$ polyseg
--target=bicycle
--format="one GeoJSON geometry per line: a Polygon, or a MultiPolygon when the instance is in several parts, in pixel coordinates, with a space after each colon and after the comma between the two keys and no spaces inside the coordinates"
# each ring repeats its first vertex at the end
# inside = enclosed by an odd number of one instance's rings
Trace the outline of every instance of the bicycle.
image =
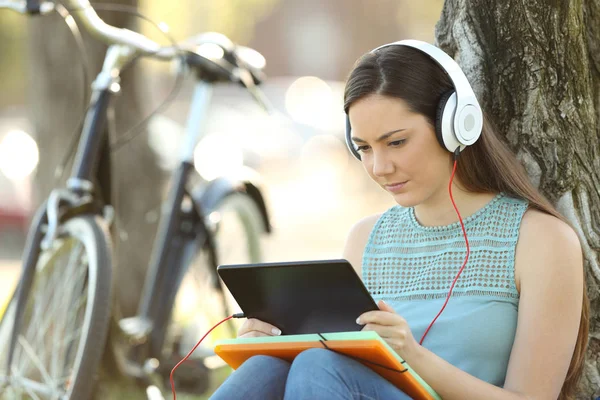
{"type": "MultiPolygon", "coordinates": [[[[189,349],[180,348],[186,321],[177,321],[177,297],[182,295],[187,285],[196,283],[196,273],[204,274],[207,282],[202,289],[214,291],[213,305],[219,317],[230,312],[231,306],[216,273],[216,266],[232,255],[232,249],[241,252],[235,262],[257,262],[260,258],[260,234],[271,231],[266,203],[258,184],[224,177],[188,188],[193,174],[193,149],[200,138],[214,83],[235,82],[246,88],[260,104],[268,108],[266,99],[257,87],[263,80],[264,59],[256,51],[234,44],[221,34],[201,35],[194,41],[170,47],[162,47],[141,34],[107,25],[97,15],[88,0],[66,0],[62,3],[93,36],[109,44],[102,69],[93,83],[91,100],[85,119],[71,175],[65,188],[54,189],[32,219],[24,253],[23,270],[18,285],[0,322],[0,393],[11,398],[88,399],[91,395],[109,329],[112,297],[112,241],[108,230],[114,215],[114,205],[103,194],[107,193],[99,176],[98,160],[109,151],[103,144],[106,134],[104,129],[110,98],[119,91],[119,71],[138,57],[147,56],[165,60],[179,59],[195,76],[196,85],[179,163],[170,180],[170,191],[165,202],[137,315],[119,321],[119,335],[125,339],[125,344],[113,343],[123,357],[117,357],[122,373],[149,381],[170,371],[169,366],[189,349]],[[59,294],[56,289],[60,282],[67,283],[59,294]],[[229,240],[234,247],[226,247],[229,240]]],[[[0,0],[0,7],[26,14],[46,14],[54,11],[55,3],[31,0],[0,0]]],[[[196,391],[201,392],[207,382],[207,370],[202,361],[212,353],[205,348],[195,363],[196,391]]]]}

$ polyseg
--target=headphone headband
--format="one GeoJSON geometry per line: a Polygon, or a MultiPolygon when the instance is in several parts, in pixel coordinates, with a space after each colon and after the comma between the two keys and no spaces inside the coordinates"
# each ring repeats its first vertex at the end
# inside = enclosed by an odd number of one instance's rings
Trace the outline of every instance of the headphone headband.
{"type": "MultiPolygon", "coordinates": [[[[400,45],[414,48],[428,55],[432,59],[447,73],[451,80],[456,93],[456,115],[454,119],[454,130],[460,142],[466,145],[470,145],[476,141],[479,135],[472,137],[467,137],[463,135],[464,129],[459,125],[467,114],[478,115],[482,114],[481,108],[469,82],[459,65],[446,53],[434,45],[418,40],[402,40],[395,42],[386,44],[378,47],[371,51],[371,53],[386,47],[400,45]]],[[[479,133],[481,130],[481,126],[477,127],[477,125],[482,124],[482,119],[475,118],[475,128],[479,133]]],[[[473,129],[467,129],[468,132],[473,129]]]]}
{"type": "MultiPolygon", "coordinates": [[[[383,48],[391,46],[405,46],[414,48],[428,55],[449,77],[453,86],[453,91],[442,94],[435,117],[435,130],[436,136],[441,146],[451,152],[460,151],[476,142],[481,135],[483,124],[483,114],[474,92],[467,78],[458,64],[446,53],[432,44],[416,40],[403,40],[379,46],[370,52],[374,53],[383,48]]],[[[351,126],[348,113],[346,115],[346,143],[351,153],[360,161],[361,157],[351,139],[351,126]]]]}
{"type": "Polygon", "coordinates": [[[475,98],[475,102],[477,102],[475,95],[468,80],[459,65],[446,53],[437,47],[428,43],[417,40],[403,40],[379,46],[370,52],[375,52],[383,48],[393,46],[400,45],[415,48],[428,55],[448,74],[452,82],[458,97],[462,97],[466,98],[470,97],[475,98]]]}

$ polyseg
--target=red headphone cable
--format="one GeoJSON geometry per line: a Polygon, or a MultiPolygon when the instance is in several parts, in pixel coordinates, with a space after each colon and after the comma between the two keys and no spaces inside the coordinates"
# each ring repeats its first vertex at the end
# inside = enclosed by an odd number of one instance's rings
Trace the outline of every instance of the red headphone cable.
{"type": "MultiPolygon", "coordinates": [[[[436,316],[432,321],[424,333],[419,343],[422,345],[423,341],[433,325],[444,310],[449,300],[455,285],[466,265],[468,261],[470,253],[470,248],[466,231],[462,218],[454,200],[452,192],[452,184],[457,167],[458,151],[455,153],[453,170],[451,176],[449,186],[449,193],[454,208],[459,218],[465,240],[467,252],[464,262],[458,273],[453,281],[445,301],[442,307],[436,316]]],[[[234,314],[222,320],[211,328],[200,340],[194,347],[172,370],[170,376],[170,380],[173,396],[173,400],[176,400],[176,394],[173,377],[176,369],[189,358],[196,349],[207,336],[217,327],[223,323],[233,318],[244,318],[244,314],[234,314]]]]}
{"type": "Polygon", "coordinates": [[[418,344],[422,344],[426,336],[433,325],[444,310],[449,300],[452,293],[454,287],[457,281],[465,267],[468,261],[470,253],[470,248],[466,231],[461,215],[457,207],[453,197],[452,190],[452,184],[455,174],[457,166],[457,161],[459,153],[457,149],[454,154],[454,165],[448,189],[453,206],[458,216],[465,240],[466,244],[467,253],[463,264],[451,285],[449,292],[444,303],[442,307],[436,316],[430,324],[424,333],[418,344]]]}
{"type": "Polygon", "coordinates": [[[186,356],[178,363],[175,366],[172,370],[170,376],[170,382],[173,396],[173,400],[176,400],[176,394],[174,382],[173,377],[176,369],[183,363],[188,360],[188,359],[205,338],[217,327],[223,323],[233,318],[246,318],[242,312],[237,314],[233,314],[222,320],[213,326],[198,342],[186,356]]]}

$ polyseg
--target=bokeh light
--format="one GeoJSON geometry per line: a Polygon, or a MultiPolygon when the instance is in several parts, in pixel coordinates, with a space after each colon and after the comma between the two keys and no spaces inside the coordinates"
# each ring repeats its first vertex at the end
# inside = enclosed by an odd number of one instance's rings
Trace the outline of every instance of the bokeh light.
{"type": "Polygon", "coordinates": [[[285,102],[286,110],[294,121],[322,130],[339,129],[341,119],[339,117],[340,109],[336,101],[332,88],[324,81],[316,77],[309,76],[299,78],[292,83],[288,89],[285,96],[285,102]]]}
{"type": "Polygon", "coordinates": [[[38,164],[39,160],[39,152],[37,144],[31,136],[20,130],[12,130],[5,135],[0,141],[0,171],[9,179],[15,181],[20,181],[28,177],[34,171],[38,164]]]}
{"type": "Polygon", "coordinates": [[[243,152],[239,147],[233,144],[220,134],[210,134],[203,138],[198,144],[194,152],[194,165],[199,174],[206,180],[212,180],[220,176],[229,176],[240,170],[243,166],[244,162],[243,152]]]}
{"type": "Polygon", "coordinates": [[[311,137],[303,146],[301,156],[301,164],[306,175],[310,176],[310,179],[317,182],[321,182],[326,185],[339,182],[341,177],[343,176],[348,164],[348,153],[343,143],[336,136],[324,134],[311,137]]]}

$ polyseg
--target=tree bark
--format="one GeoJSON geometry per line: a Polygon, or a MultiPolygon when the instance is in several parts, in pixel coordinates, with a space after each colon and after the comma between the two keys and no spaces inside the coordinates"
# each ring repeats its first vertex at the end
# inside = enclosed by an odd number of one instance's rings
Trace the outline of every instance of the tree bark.
{"type": "Polygon", "coordinates": [[[440,20],[436,26],[436,38],[438,45],[457,60],[465,72],[482,102],[482,106],[525,166],[532,180],[539,188],[576,227],[581,238],[584,251],[588,290],[591,303],[590,340],[585,369],[578,397],[582,399],[595,398],[600,395],[600,375],[599,370],[600,346],[599,311],[600,257],[600,128],[598,124],[600,117],[600,0],[545,1],[537,0],[524,1],[508,0],[490,3],[482,0],[446,0],[440,20]]]}
{"type": "MultiPolygon", "coordinates": [[[[56,15],[30,20],[29,25],[31,43],[30,50],[29,97],[36,139],[40,150],[40,162],[35,179],[35,191],[38,204],[44,200],[52,188],[63,186],[71,170],[72,159],[60,181],[56,179],[55,172],[74,136],[80,135],[76,127],[90,100],[82,97],[84,83],[89,86],[91,82],[83,82],[79,54],[73,38],[62,19],[56,15]]],[[[115,244],[114,267],[116,298],[124,315],[131,315],[135,313],[144,280],[156,225],[161,199],[161,188],[166,181],[147,145],[145,126],[136,139],[111,154],[113,201],[117,206],[116,222],[113,227],[115,244]]],[[[116,137],[123,133],[143,119],[149,106],[141,103],[138,93],[139,71],[135,66],[122,74],[120,94],[112,99],[115,115],[116,137]]],[[[93,80],[100,70],[107,47],[82,31],[91,66],[88,78],[93,80]]],[[[97,11],[108,24],[135,30],[136,22],[127,14],[97,11]]],[[[118,4],[136,6],[136,0],[120,0],[118,4]]]]}

